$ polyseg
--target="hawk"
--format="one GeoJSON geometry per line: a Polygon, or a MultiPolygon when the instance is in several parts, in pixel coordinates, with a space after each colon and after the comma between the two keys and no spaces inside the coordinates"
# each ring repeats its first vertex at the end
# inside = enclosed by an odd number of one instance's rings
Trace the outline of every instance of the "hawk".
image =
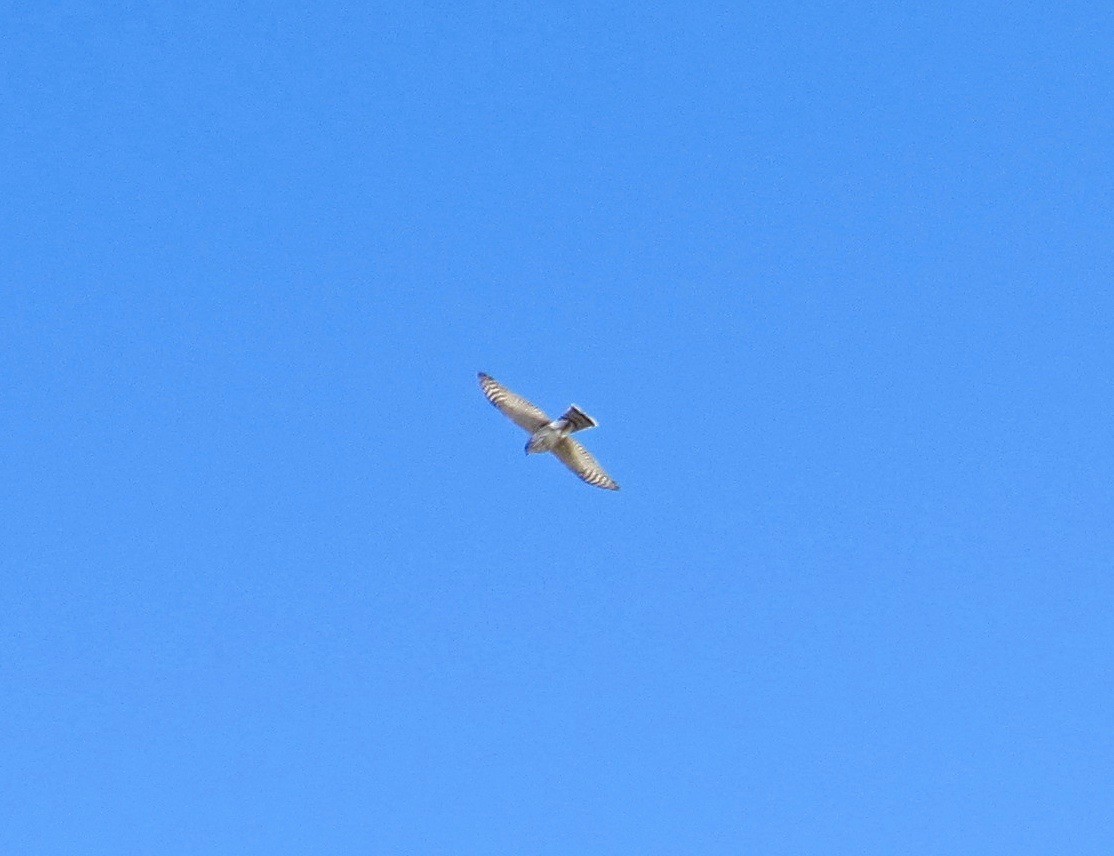
{"type": "Polygon", "coordinates": [[[618,490],[619,486],[602,468],[596,459],[578,442],[570,436],[575,432],[595,427],[598,423],[574,404],[560,418],[553,420],[534,404],[507,389],[490,376],[481,372],[478,376],[481,387],[488,400],[516,424],[531,434],[525,448],[526,454],[551,452],[581,479],[590,485],[609,490],[618,490]]]}

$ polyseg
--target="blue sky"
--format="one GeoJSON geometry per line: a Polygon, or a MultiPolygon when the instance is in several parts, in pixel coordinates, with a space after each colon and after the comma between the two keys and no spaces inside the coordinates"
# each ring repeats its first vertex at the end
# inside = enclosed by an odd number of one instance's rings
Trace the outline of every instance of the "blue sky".
{"type": "Polygon", "coordinates": [[[335,4],[25,4],[6,8],[0,72],[0,437],[0,850],[36,854],[358,853],[1107,854],[1114,850],[1112,426],[1114,14],[1102,3],[878,4],[335,4]],[[482,399],[475,372],[485,371],[555,413],[574,400],[601,422],[584,440],[624,488],[613,494],[582,485],[551,458],[523,457],[524,436],[482,399]]]}

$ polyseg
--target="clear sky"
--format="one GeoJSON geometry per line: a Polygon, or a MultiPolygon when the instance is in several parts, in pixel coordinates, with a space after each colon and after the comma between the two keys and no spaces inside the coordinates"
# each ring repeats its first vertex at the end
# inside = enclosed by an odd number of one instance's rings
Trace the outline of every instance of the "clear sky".
{"type": "Polygon", "coordinates": [[[1114,853],[1114,452],[1114,14],[1109,3],[244,3],[62,3],[6,4],[0,99],[0,852],[15,854],[1040,854],[1114,853]],[[616,494],[582,484],[550,457],[523,456],[525,436],[482,398],[475,373],[485,371],[555,414],[574,401],[601,423],[583,439],[623,488],[616,494]]]}

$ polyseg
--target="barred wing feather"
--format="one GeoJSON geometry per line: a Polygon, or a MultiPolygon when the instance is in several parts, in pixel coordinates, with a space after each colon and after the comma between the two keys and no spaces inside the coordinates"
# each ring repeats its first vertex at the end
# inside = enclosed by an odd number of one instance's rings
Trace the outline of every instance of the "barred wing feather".
{"type": "Polygon", "coordinates": [[[562,462],[580,478],[588,484],[601,488],[611,490],[618,490],[619,486],[603,469],[595,458],[578,442],[570,437],[566,437],[554,447],[553,452],[562,462]]]}
{"type": "Polygon", "coordinates": [[[531,433],[552,420],[539,408],[524,398],[510,391],[488,375],[479,372],[478,377],[483,391],[488,400],[520,427],[531,433]]]}

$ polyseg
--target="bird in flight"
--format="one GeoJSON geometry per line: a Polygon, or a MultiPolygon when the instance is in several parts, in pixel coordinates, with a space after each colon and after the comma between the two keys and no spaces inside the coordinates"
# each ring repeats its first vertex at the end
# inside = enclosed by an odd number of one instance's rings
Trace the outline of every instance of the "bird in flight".
{"type": "Polygon", "coordinates": [[[481,372],[478,376],[481,387],[488,400],[516,424],[531,434],[525,448],[526,454],[551,452],[581,479],[591,485],[608,490],[618,490],[619,486],[603,469],[595,458],[578,442],[570,436],[575,432],[596,427],[597,421],[572,404],[562,417],[553,420],[534,404],[507,389],[490,376],[481,372]]]}

